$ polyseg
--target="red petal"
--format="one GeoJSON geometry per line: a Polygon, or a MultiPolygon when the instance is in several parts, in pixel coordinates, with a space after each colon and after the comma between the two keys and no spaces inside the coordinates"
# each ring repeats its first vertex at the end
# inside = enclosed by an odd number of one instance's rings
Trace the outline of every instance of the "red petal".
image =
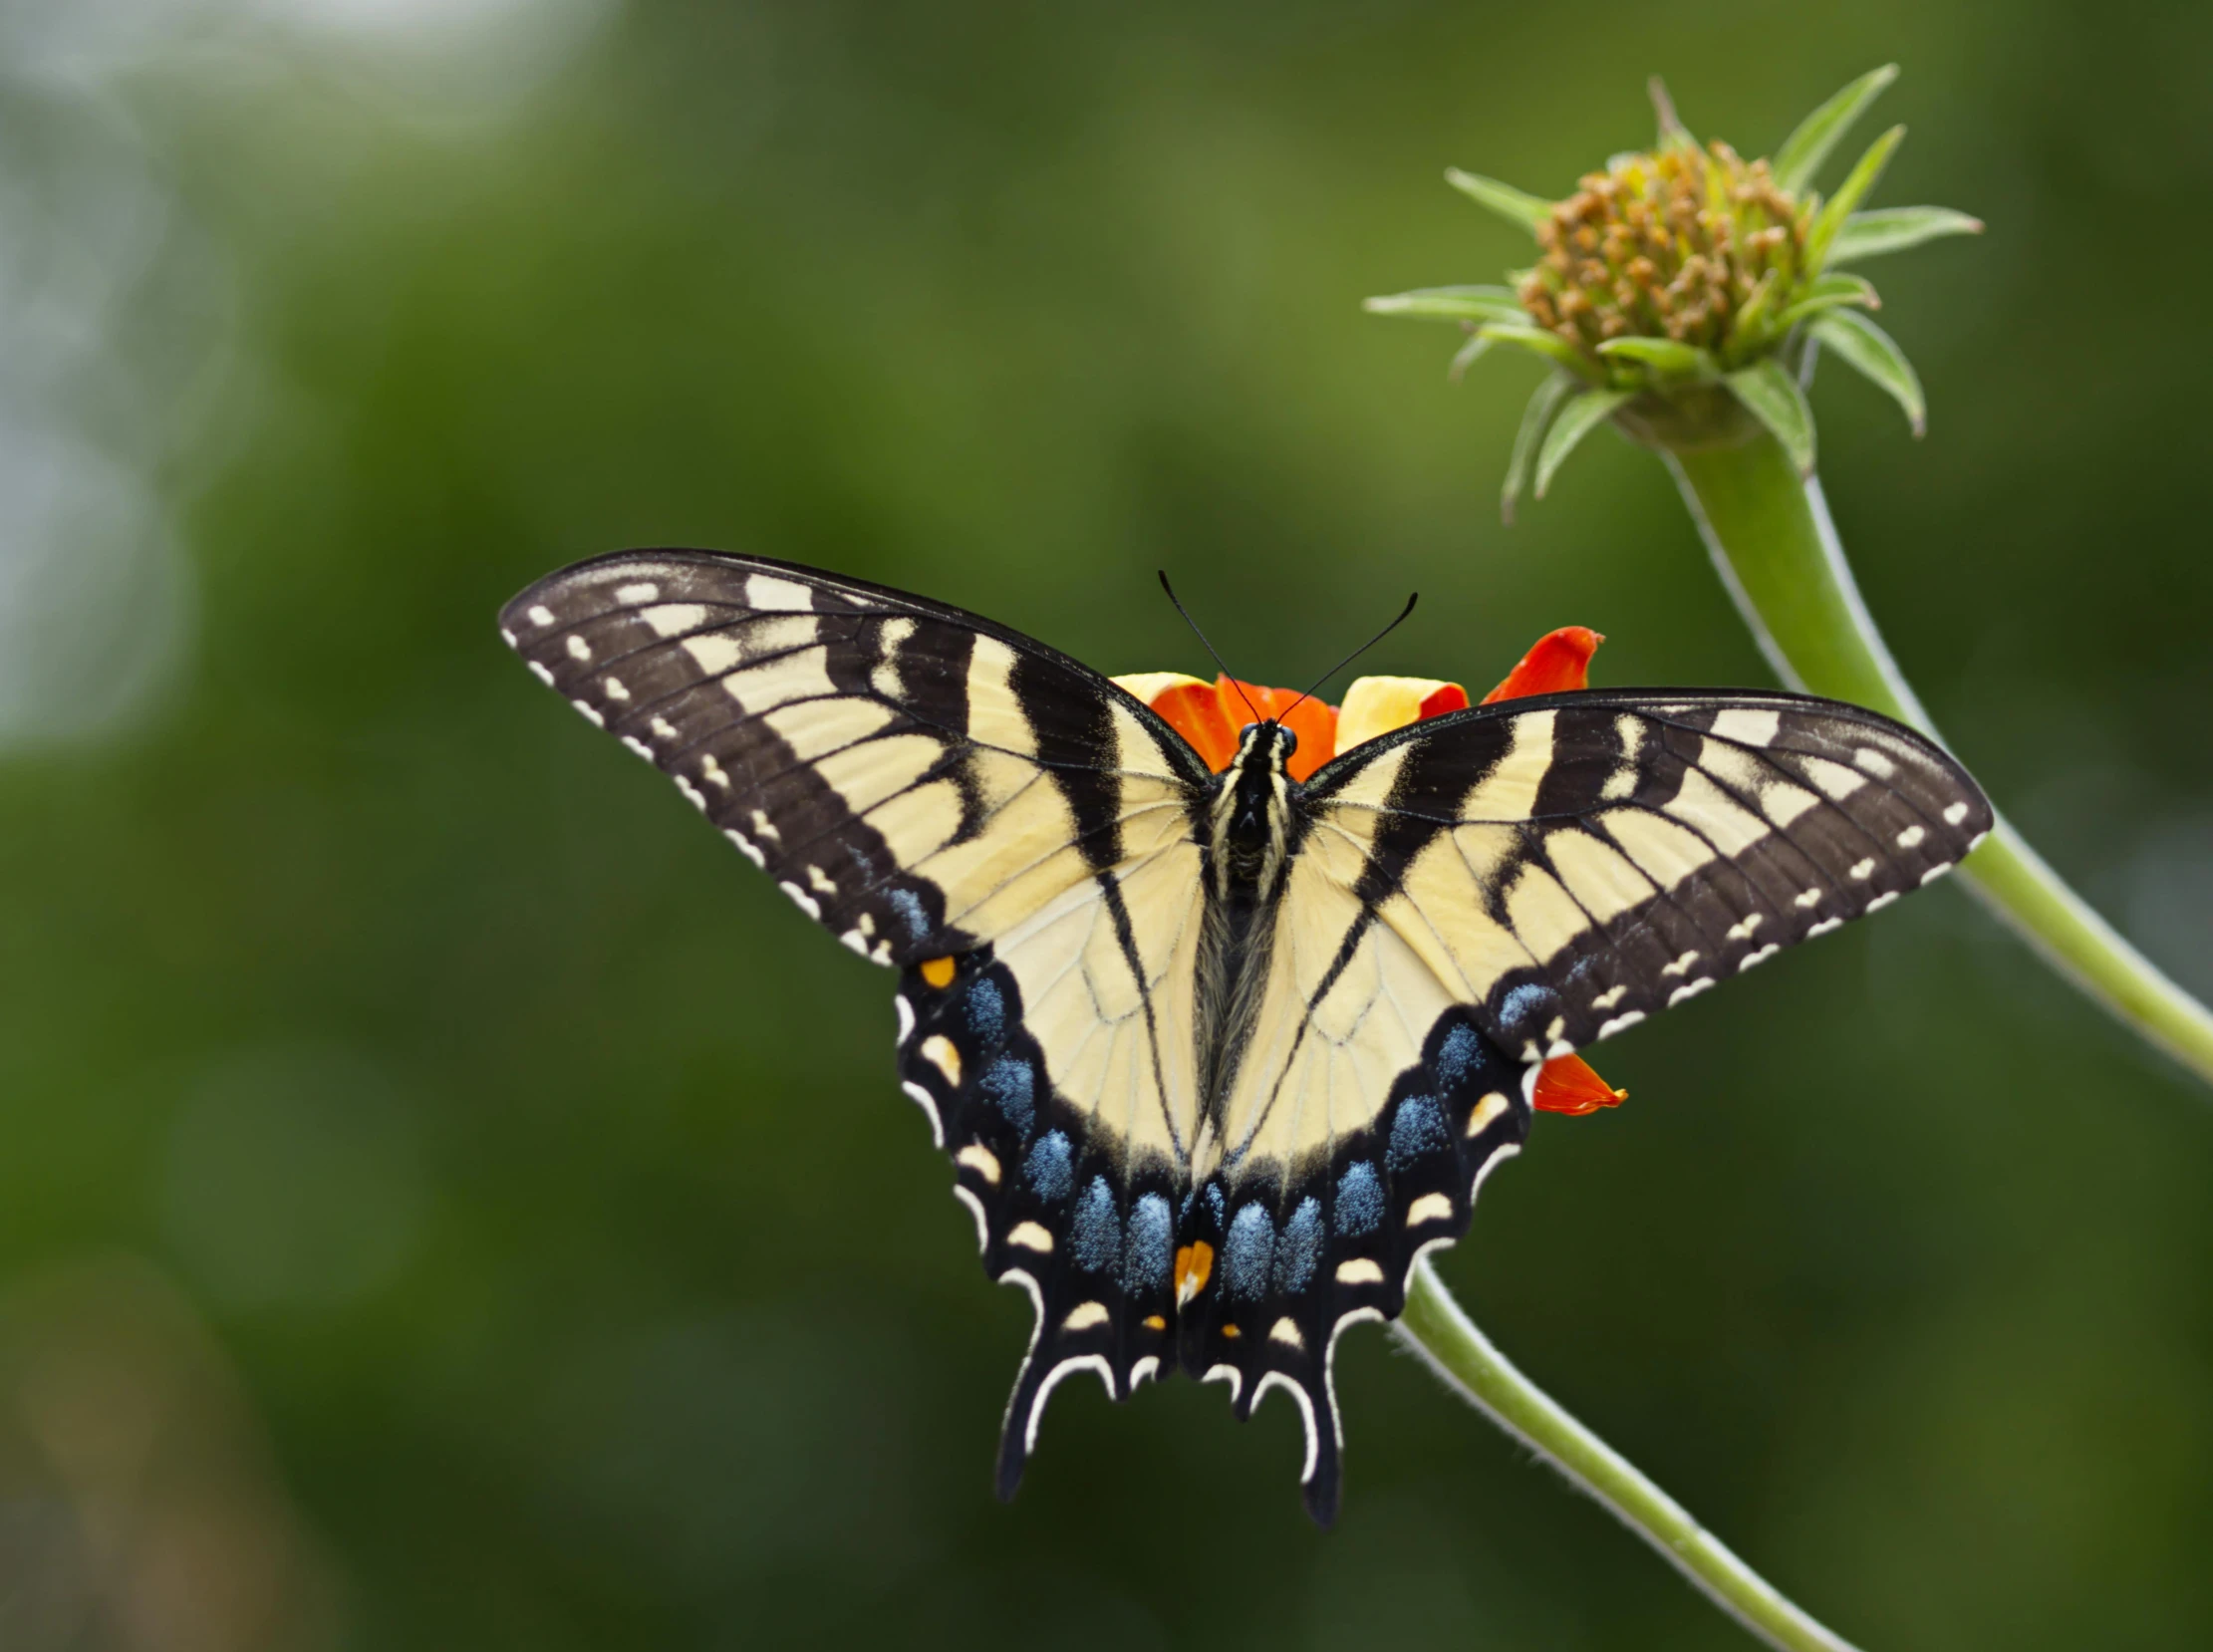
{"type": "Polygon", "coordinates": [[[1540,1070],[1530,1104],[1538,1110],[1573,1116],[1585,1115],[1602,1108],[1615,1107],[1627,1098],[1627,1091],[1613,1089],[1590,1067],[1577,1056],[1570,1054],[1546,1060],[1540,1070]]]}
{"type": "Polygon", "coordinates": [[[1587,666],[1603,636],[1588,628],[1576,626],[1554,630],[1538,641],[1508,676],[1482,701],[1487,704],[1518,697],[1584,688],[1587,685],[1587,666]]]}
{"type": "Polygon", "coordinates": [[[1465,688],[1457,683],[1446,683],[1420,702],[1417,721],[1468,707],[1471,702],[1465,688]]]}

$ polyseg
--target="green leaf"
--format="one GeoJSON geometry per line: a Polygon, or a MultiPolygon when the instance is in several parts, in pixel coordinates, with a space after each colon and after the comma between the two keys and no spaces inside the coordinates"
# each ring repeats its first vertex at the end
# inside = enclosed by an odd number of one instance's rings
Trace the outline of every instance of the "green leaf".
{"type": "Polygon", "coordinates": [[[1983,221],[1950,208],[1918,206],[1853,213],[1845,219],[1829,248],[1828,262],[1844,264],[1917,246],[1927,241],[1947,236],[1982,233],[1983,221]]]}
{"type": "Polygon", "coordinates": [[[1812,474],[1815,454],[1814,427],[1810,411],[1794,377],[1773,358],[1726,376],[1725,382],[1739,400],[1780,441],[1802,476],[1812,474]]]}
{"type": "Polygon", "coordinates": [[[1528,351],[1567,369],[1587,382],[1595,377],[1591,365],[1578,348],[1553,332],[1522,323],[1491,323],[1479,329],[1482,336],[1496,343],[1512,345],[1528,351]]]}
{"type": "Polygon", "coordinates": [[[1576,388],[1573,380],[1563,374],[1553,372],[1536,388],[1525,407],[1515,441],[1501,500],[1503,522],[1512,525],[1516,505],[1525,483],[1530,465],[1560,402],[1576,388]]]}
{"type": "Polygon", "coordinates": [[[1514,323],[1525,321],[1526,315],[1513,289],[1492,285],[1460,285],[1419,289],[1397,294],[1372,297],[1363,300],[1363,309],[1374,314],[1454,321],[1498,321],[1514,323]]]}
{"type": "Polygon", "coordinates": [[[1773,161],[1774,178],[1780,188],[1793,193],[1802,192],[1836,143],[1840,141],[1875,98],[1897,78],[1898,67],[1890,63],[1855,79],[1804,119],[1777,152],[1773,161]]]}
{"type": "Polygon", "coordinates": [[[1471,366],[1492,348],[1494,342],[1478,332],[1471,335],[1450,363],[1448,373],[1449,382],[1457,384],[1471,366]]]}
{"type": "Polygon", "coordinates": [[[1479,203],[1500,216],[1532,232],[1549,215],[1552,203],[1503,182],[1450,166],[1445,173],[1448,181],[1479,203]]]}
{"type": "Polygon", "coordinates": [[[1541,445],[1536,463],[1534,495],[1542,500],[1556,471],[1583,438],[1636,393],[1594,389],[1579,392],[1557,409],[1541,445]]]}
{"type": "Polygon", "coordinates": [[[1805,268],[1818,271],[1825,264],[1829,247],[1848,218],[1877,181],[1890,156],[1905,135],[1905,127],[1895,126],[1876,139],[1855,165],[1833,197],[1821,207],[1806,241],[1805,268]]]}
{"type": "Polygon", "coordinates": [[[1734,342],[1747,349],[1754,347],[1764,335],[1766,312],[1782,282],[1782,272],[1772,269],[1761,277],[1731,323],[1734,342]]]}
{"type": "Polygon", "coordinates": [[[1857,275],[1839,272],[1824,275],[1809,284],[1803,296],[1776,317],[1776,330],[1783,331],[1822,311],[1846,305],[1856,305],[1869,309],[1880,308],[1880,301],[1872,285],[1857,275]]]}
{"type": "Polygon", "coordinates": [[[1655,112],[1657,132],[1657,146],[1664,149],[1673,144],[1696,149],[1699,145],[1695,137],[1680,120],[1661,76],[1653,75],[1648,78],[1647,91],[1655,112]]]}
{"type": "Polygon", "coordinates": [[[1633,336],[1606,341],[1597,347],[1599,355],[1641,363],[1666,377],[1709,380],[1718,376],[1718,365],[1713,357],[1703,349],[1672,340],[1640,336],[1633,336]]]}
{"type": "Polygon", "coordinates": [[[1925,432],[1925,398],[1913,369],[1894,340],[1868,318],[1855,312],[1839,311],[1815,319],[1808,327],[1809,333],[1830,352],[1888,393],[1904,412],[1917,438],[1925,432]]]}

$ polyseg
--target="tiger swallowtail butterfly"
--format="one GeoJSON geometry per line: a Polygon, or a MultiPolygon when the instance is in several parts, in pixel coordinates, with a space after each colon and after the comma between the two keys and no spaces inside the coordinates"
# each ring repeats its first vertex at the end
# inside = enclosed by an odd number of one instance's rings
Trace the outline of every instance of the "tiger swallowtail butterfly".
{"type": "Polygon", "coordinates": [[[1586,689],[1479,706],[1413,723],[1344,751],[1301,782],[1288,775],[1289,730],[1257,720],[1218,775],[1168,723],[1110,680],[1023,634],[929,599],[774,560],[675,550],[627,552],[584,562],[532,585],[502,612],[504,639],[587,718],[656,766],[805,913],[864,959],[897,970],[898,1076],[950,1159],[990,1276],[1029,1293],[1037,1321],[1004,1418],[996,1485],[1012,1496],[1054,1385],[1089,1369],[1115,1399],[1176,1370],[1228,1384],[1237,1417],[1280,1387],[1302,1413],[1306,1507],[1327,1524],[1339,1501],[1341,1433],[1330,1374],[1335,1340],[1350,1323],[1396,1317],[1414,1261],[1465,1233],[1482,1179],[1522,1143],[1541,1063],[1616,1032],[1936,878],[1991,828],[1988,800],[1947,753],[1880,714],[1818,698],[1762,690],[1586,689]]]}

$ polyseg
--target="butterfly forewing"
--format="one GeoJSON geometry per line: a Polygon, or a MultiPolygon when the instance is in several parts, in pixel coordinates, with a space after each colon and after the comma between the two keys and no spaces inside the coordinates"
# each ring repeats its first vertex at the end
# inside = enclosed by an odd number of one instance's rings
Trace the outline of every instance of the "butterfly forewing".
{"type": "Polygon", "coordinates": [[[1134,815],[1156,836],[1176,830],[1207,774],[1186,746],[1132,699],[1074,662],[957,610],[773,561],[682,552],[646,552],[596,559],[539,582],[504,609],[501,629],[534,670],[590,719],[657,766],[805,911],[874,963],[906,964],[991,939],[1123,857],[1122,819],[1134,815]]]}
{"type": "Polygon", "coordinates": [[[1318,773],[1310,790],[1317,834],[1339,833],[1362,847],[1358,900],[1427,961],[1457,999],[1474,1004],[1493,1039],[1523,1061],[1536,1061],[1600,1039],[1934,879],[1964,856],[1993,822],[1986,798],[1955,761],[1928,741],[1873,713],[1838,703],[1783,694],[1619,690],[1575,693],[1456,713],[1370,743],[1318,773]]]}

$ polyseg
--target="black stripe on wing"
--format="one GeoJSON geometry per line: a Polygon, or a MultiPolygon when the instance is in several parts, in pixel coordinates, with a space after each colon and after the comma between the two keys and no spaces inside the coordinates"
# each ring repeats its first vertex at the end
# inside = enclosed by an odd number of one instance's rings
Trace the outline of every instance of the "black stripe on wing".
{"type": "Polygon", "coordinates": [[[1177,1353],[1186,1372],[1230,1384],[1235,1415],[1243,1421],[1271,1388],[1282,1387],[1300,1408],[1307,1444],[1301,1487],[1308,1512],[1325,1527],[1334,1517],[1340,1495],[1342,1432],[1332,1383],[1335,1339],[1350,1323],[1395,1319],[1403,1309],[1408,1273],[1421,1254],[1465,1235],[1482,1181],[1492,1168],[1518,1152],[1527,1132],[1534,1073],[1496,1047],[1468,1010],[1454,1008],[1429,1029],[1420,1061],[1399,1075],[1372,1124],[1276,1178],[1239,1180],[1234,1166],[1212,1177],[1188,1198],[1178,1230],[1179,1283],[1195,1276],[1191,1261],[1202,1244],[1210,1257],[1205,1279],[1181,1310],[1177,1353]]]}
{"type": "Polygon", "coordinates": [[[1342,756],[1311,778],[1306,795],[1318,824],[1369,834],[1362,900],[1420,944],[1447,955],[1492,1037],[1531,1063],[1604,1037],[1938,878],[1976,845],[1994,820],[1986,797],[1956,761],[1921,735],[1857,706],[1787,693],[1623,689],[1548,695],[1457,712],[1386,735],[1342,756]]]}
{"type": "Polygon", "coordinates": [[[1127,788],[1115,742],[1116,711],[1148,737],[1147,763],[1195,795],[1210,783],[1203,762],[1162,720],[1095,672],[1012,630],[923,598],[775,560],[690,551],[635,551],[589,560],[537,582],[502,609],[501,632],[536,674],[590,719],[657,766],[799,906],[864,958],[895,966],[962,950],[975,939],[950,923],[943,883],[917,867],[945,847],[972,842],[990,830],[1008,762],[1038,773],[1066,800],[1070,841],[1093,867],[1116,861],[1127,788]],[[997,649],[992,706],[978,706],[973,664],[979,649],[997,649]],[[977,732],[986,712],[1013,752],[977,732]],[[992,795],[980,764],[988,746],[1000,785],[992,795]]]}

